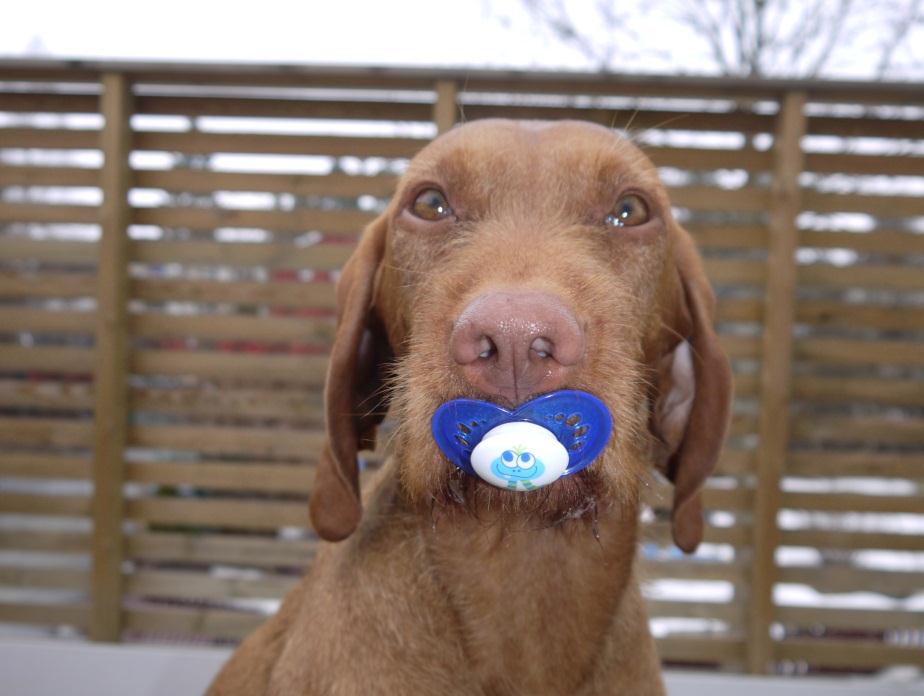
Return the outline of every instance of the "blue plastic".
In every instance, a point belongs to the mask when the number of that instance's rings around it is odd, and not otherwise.
[[[512,422],[530,422],[549,430],[568,452],[569,459],[567,468],[561,476],[570,476],[589,466],[605,448],[612,430],[612,418],[610,412],[600,399],[586,392],[575,390],[563,390],[543,395],[521,405],[512,411],[488,402],[472,399],[458,399],[447,402],[437,409],[431,420],[432,433],[443,454],[457,467],[470,475],[478,477],[471,464],[471,452],[489,431],[501,424]]]

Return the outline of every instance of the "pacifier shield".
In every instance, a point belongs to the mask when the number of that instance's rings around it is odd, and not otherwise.
[[[531,490],[577,472],[589,465],[604,450],[612,429],[612,417],[603,402],[591,394],[576,390],[563,390],[543,395],[523,404],[512,411],[488,402],[471,399],[456,399],[443,404],[433,415],[431,426],[434,437],[444,455],[457,467],[494,485],[513,490]],[[483,441],[484,446],[475,457],[475,451]],[[562,469],[563,452],[568,460]],[[540,464],[544,470],[541,477],[537,470]]]

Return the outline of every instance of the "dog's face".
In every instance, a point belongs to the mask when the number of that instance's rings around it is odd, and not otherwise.
[[[652,164],[636,147],[604,128],[577,122],[538,123],[483,120],[462,126],[434,141],[414,158],[386,212],[368,228],[339,285],[340,319],[327,390],[328,440],[312,499],[312,519],[322,536],[340,539],[353,529],[360,515],[355,490],[355,453],[374,428],[389,393],[398,425],[396,444],[403,490],[414,500],[460,500],[524,514],[559,515],[589,499],[616,504],[635,500],[640,481],[655,463],[675,482],[674,536],[684,549],[694,548],[702,531],[698,491],[715,462],[728,419],[730,372],[710,326],[713,300],[688,236],[673,220],[667,196]],[[430,416],[444,401],[475,396],[510,408],[542,393],[565,388],[586,390],[604,400],[614,417],[614,430],[606,451],[591,468],[534,493],[504,492],[463,476],[443,458],[429,432]],[[390,391],[385,389],[384,366],[393,363]]]

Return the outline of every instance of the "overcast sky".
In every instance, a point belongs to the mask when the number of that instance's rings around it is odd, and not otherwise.
[[[140,2],[133,0],[7,0],[0,28],[0,57],[39,56],[77,58],[195,60],[215,61],[502,67],[589,70],[597,67],[578,51],[549,38],[527,14],[520,0],[265,0],[243,3],[207,0],[165,0]],[[623,62],[618,68],[632,71],[706,73],[714,70],[706,45],[692,32],[659,19],[650,0],[623,0],[612,5],[628,12],[627,29],[647,45],[643,56]],[[842,47],[834,76],[872,78],[875,60],[870,44]],[[593,0],[567,0],[569,11],[593,31]],[[924,25],[913,38],[912,46],[924,46]]]

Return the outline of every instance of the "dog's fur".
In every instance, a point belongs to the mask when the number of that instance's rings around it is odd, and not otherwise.
[[[327,434],[311,499],[311,521],[325,543],[305,578],[286,598],[279,612],[241,645],[212,685],[210,695],[392,694],[623,694],[639,696],[663,694],[658,659],[633,570],[640,491],[656,468],[675,484],[671,526],[676,544],[687,552],[695,549],[702,535],[701,487],[717,460],[729,418],[731,372],[711,326],[714,300],[689,235],[673,220],[667,195],[650,160],[635,146],[604,128],[588,124],[479,121],[452,130],[423,149],[412,162],[387,210],[367,228],[338,285],[339,319],[326,388]],[[555,295],[582,324],[586,343],[582,359],[562,386],[599,395],[614,415],[614,430],[606,450],[590,468],[533,493],[502,491],[460,473],[441,455],[430,433],[430,415],[445,401],[463,396],[489,398],[472,387],[446,350],[455,319],[472,299],[488,290],[522,288]],[[397,425],[388,460],[360,504],[356,453],[373,441],[375,429],[389,404]],[[605,226],[606,215],[627,191],[646,200],[652,220],[638,227]],[[420,190],[436,187],[444,191],[455,215],[438,222],[421,221],[409,209]]]

